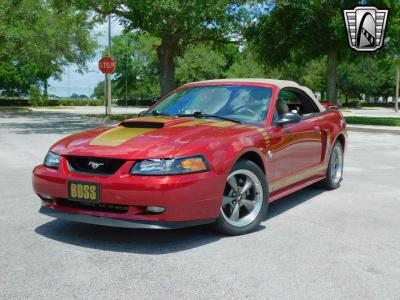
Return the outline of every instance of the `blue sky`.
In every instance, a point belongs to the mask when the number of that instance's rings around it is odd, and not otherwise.
[[[97,50],[97,54],[93,61],[88,62],[88,72],[81,74],[75,71],[75,67],[70,64],[68,77],[68,68],[65,68],[62,77],[61,81],[52,79],[49,80],[49,89],[47,93],[62,97],[68,97],[68,89],[71,96],[72,93],[83,94],[89,96],[92,94],[93,90],[97,83],[104,79],[104,75],[98,69],[98,61],[105,46],[108,42],[108,23],[97,26],[94,31],[94,34],[98,34],[98,39],[99,47]],[[111,32],[113,36],[121,33],[122,29],[117,20],[113,18],[112,23],[112,28]]]

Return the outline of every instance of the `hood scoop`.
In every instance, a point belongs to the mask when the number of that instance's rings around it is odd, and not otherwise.
[[[137,128],[158,129],[164,128],[184,123],[193,122],[193,118],[184,118],[157,116],[152,117],[143,117],[124,121],[119,124],[119,126],[127,128]],[[204,123],[204,119],[200,121]],[[196,121],[199,122],[199,120]]]
[[[162,128],[165,124],[161,122],[142,121],[126,121],[122,122],[117,126],[103,132],[93,139],[90,143],[90,145],[99,146],[118,146],[128,141],[151,132],[158,129]]]
[[[159,129],[164,127],[164,123],[162,122],[157,122],[139,121],[124,121],[119,124],[119,126],[122,126],[126,128],[146,128]]]

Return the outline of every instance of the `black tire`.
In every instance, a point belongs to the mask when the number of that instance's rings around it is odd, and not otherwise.
[[[336,141],[332,149],[327,170],[326,177],[318,183],[319,187],[324,189],[331,190],[337,189],[340,185],[343,179],[343,148],[340,142]],[[338,175],[335,177],[332,176],[333,169],[334,167],[332,163],[333,156],[335,151],[339,151],[341,155],[341,160],[342,168],[341,166],[340,176]]]
[[[225,235],[241,235],[249,233],[255,230],[264,219],[268,210],[269,192],[265,175],[258,165],[248,160],[239,160],[232,169],[227,179],[233,176],[232,174],[243,171],[250,172],[258,178],[259,182],[253,182],[253,187],[243,194],[248,194],[248,196],[254,195],[257,199],[252,202],[256,203],[253,207],[253,211],[248,210],[248,205],[243,205],[242,201],[247,201],[247,196],[245,195],[243,199],[237,201],[239,209],[238,216],[244,211],[243,218],[238,219],[238,223],[242,219],[249,218],[243,223],[249,222],[251,223],[241,226],[237,226],[230,224],[227,220],[228,218],[222,210],[227,208],[226,205],[233,205],[232,202],[224,205],[224,200],[221,204],[221,210],[220,215],[214,224],[213,223],[214,230]],[[245,186],[240,186],[241,181],[240,176],[243,176],[239,173],[234,176],[239,176],[238,181],[239,190]],[[224,194],[224,196],[230,186],[227,182]],[[260,194],[262,189],[262,197]],[[251,221],[252,217],[255,219]],[[229,191],[232,192],[233,188]],[[246,211],[248,214],[246,217]],[[245,177],[247,181],[247,177]]]

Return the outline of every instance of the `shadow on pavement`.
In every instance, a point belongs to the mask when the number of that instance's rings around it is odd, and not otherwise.
[[[60,220],[53,220],[36,228],[35,232],[40,235],[54,240],[82,247],[108,251],[156,255],[179,252],[203,246],[217,241],[225,237],[215,233],[207,226],[200,226],[176,230],[148,230],[117,228],[78,223]],[[309,188],[295,193],[271,204],[267,219],[275,217],[321,194],[323,190],[312,188]],[[256,230],[268,230],[268,219]]]
[[[11,133],[18,134],[70,134],[76,132],[98,127],[104,125],[104,123],[100,121],[87,120],[78,114],[63,112],[35,111],[31,112],[17,111],[10,111],[6,112],[1,112],[0,116],[1,122],[1,127],[7,130]]]
[[[201,226],[175,230],[154,230],[134,229],[118,228],[101,226],[58,220],[53,220],[36,228],[35,232],[45,237],[62,242],[82,247],[90,248],[99,250],[131,253],[156,255],[179,252],[202,246],[217,241],[224,237],[209,230],[207,226]]]
[[[319,188],[314,185],[306,188],[289,195],[270,204],[269,211],[267,216],[267,220],[275,217],[290,210],[303,203],[312,199],[317,196],[327,191]]]

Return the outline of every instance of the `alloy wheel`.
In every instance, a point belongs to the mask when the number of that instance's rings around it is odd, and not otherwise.
[[[330,175],[333,183],[335,184],[339,183],[342,177],[343,169],[343,154],[340,146],[336,146],[333,150],[330,162]]]
[[[230,224],[239,227],[243,227],[253,222],[257,217],[261,209],[263,200],[263,192],[260,180],[258,178],[252,171],[241,169],[233,172],[229,175],[227,181],[224,193],[223,202],[221,208],[222,217]]]

